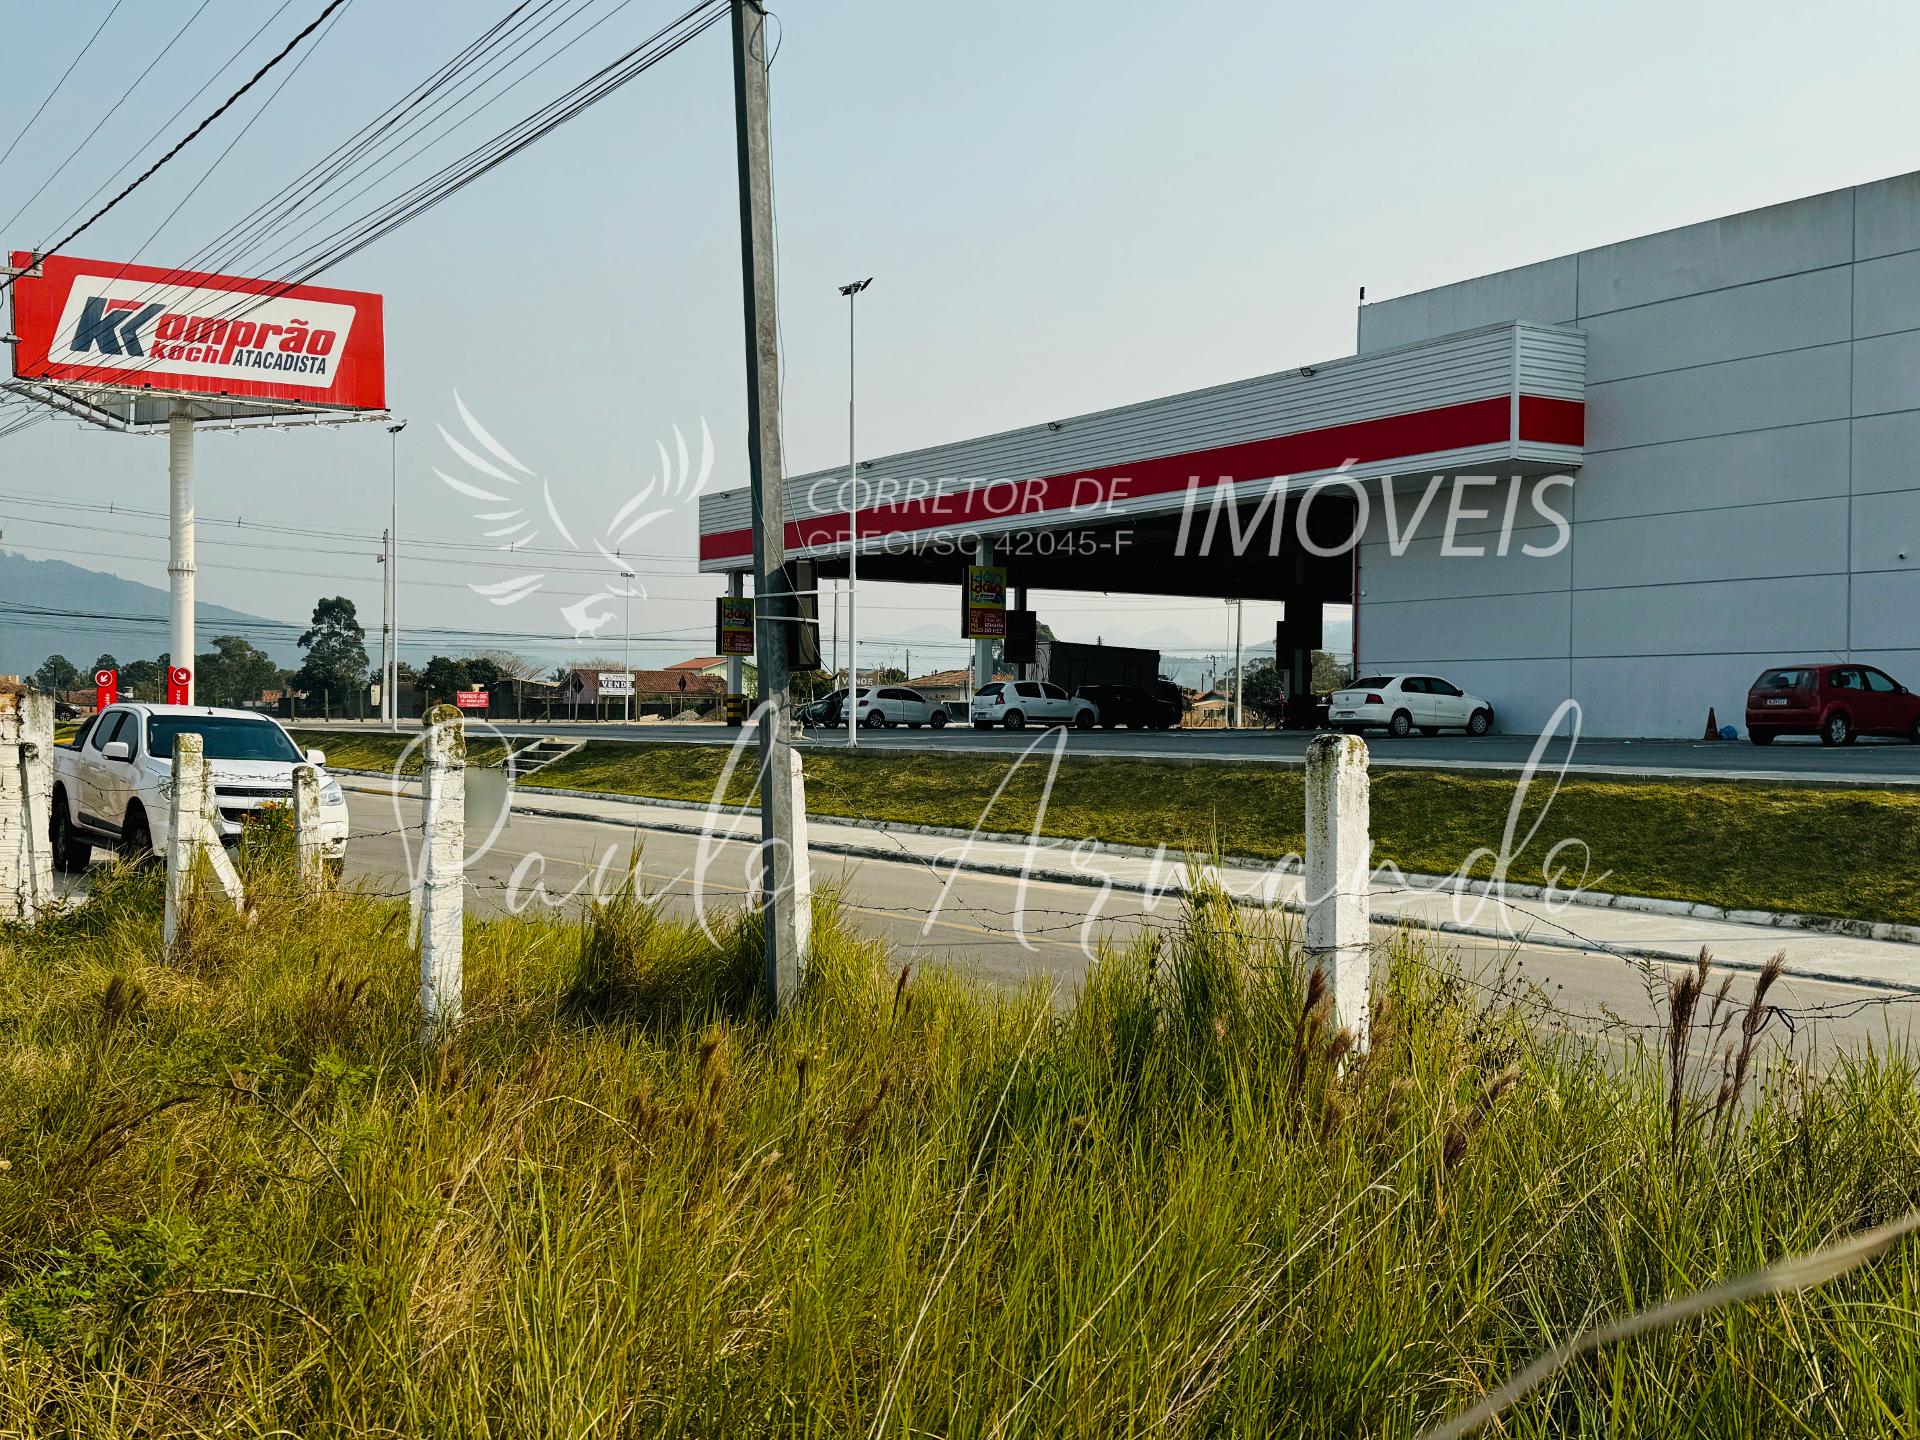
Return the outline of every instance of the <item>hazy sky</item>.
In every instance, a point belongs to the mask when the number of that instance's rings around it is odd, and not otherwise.
[[[1349,353],[1358,286],[1381,298],[1588,246],[1915,168],[1920,8],[1909,4],[1249,4],[794,2],[782,6],[773,93],[788,462],[796,473],[845,460],[845,279],[877,277],[861,304],[861,450],[881,454]],[[620,507],[652,467],[655,442],[711,426],[718,489],[744,483],[743,390],[730,58],[724,25],[457,197],[323,278],[385,293],[392,408],[413,422],[398,446],[402,535],[478,542],[484,526],[430,468],[457,468],[434,426],[458,427],[455,390],[491,433],[543,477],[582,538]],[[352,0],[270,106],[264,86],[79,243],[76,255],[179,264],[510,9],[509,0]],[[170,126],[168,118],[276,10],[277,0],[125,0],[96,46],[0,169],[0,244],[35,247],[136,153],[152,158],[321,8],[321,0],[290,0],[250,49]],[[201,514],[378,535],[387,505],[388,437],[373,425],[200,440]],[[203,526],[202,599],[300,620],[318,593],[347,593],[377,628],[380,596],[371,542],[252,535]],[[0,490],[165,509],[165,442],[97,433],[63,420],[0,442]],[[560,636],[571,582],[499,609],[464,588],[513,573],[479,548],[403,559],[403,622]],[[653,0],[591,0],[600,29],[359,201],[363,209],[549,98],[684,7]],[[108,11],[111,0],[11,1],[0,6],[2,150]],[[37,509],[0,499],[6,546],[165,585],[163,521]],[[647,530],[634,633],[676,636],[635,656],[658,661],[707,650],[715,581],[694,574],[691,509]],[[1071,638],[1183,637],[1188,650],[1221,650],[1229,629],[1218,603],[1045,596],[1041,617]],[[873,586],[862,629],[879,643],[917,631],[915,669],[961,660],[950,591]],[[271,275],[283,236],[224,267]],[[1248,638],[1271,636],[1271,607],[1249,608]],[[129,94],[128,86],[198,10],[187,33]],[[70,161],[67,155],[123,94],[127,99]],[[570,643],[518,647],[557,659]]]

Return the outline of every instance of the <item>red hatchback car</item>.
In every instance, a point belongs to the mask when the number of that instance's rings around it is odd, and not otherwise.
[[[1810,664],[1769,668],[1751,686],[1746,703],[1746,719],[1750,740],[1757,745],[1770,744],[1776,735],[1792,733],[1817,734],[1826,746],[1848,745],[1859,735],[1897,736],[1920,744],[1920,697],[1876,668],[1858,664]]]

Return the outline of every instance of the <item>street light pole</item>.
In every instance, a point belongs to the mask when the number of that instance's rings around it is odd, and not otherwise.
[[[1234,687],[1232,709],[1232,728],[1242,728],[1244,723],[1243,708],[1244,680],[1242,643],[1243,639],[1244,599],[1237,599],[1233,602],[1235,619],[1234,640]]]
[[[392,648],[392,590],[390,584],[392,558],[391,529],[383,530],[381,551],[377,559],[381,569],[382,599],[380,702],[377,718],[382,724],[388,721],[392,713],[392,693],[390,685],[390,675]]]
[[[626,583],[625,627],[623,638],[622,667],[625,676],[626,690],[624,713],[626,723],[631,724],[634,678],[630,663],[632,582],[636,577],[633,572],[623,570],[621,574]]]
[[[849,527],[848,616],[848,664],[846,718],[849,747],[858,748],[857,686],[857,628],[856,611],[858,542],[859,536],[857,459],[855,417],[856,381],[855,317],[856,297],[872,283],[871,277],[839,287],[839,292],[849,300],[849,424],[848,499]]]
[[[386,629],[390,642],[384,646],[382,694],[388,731],[398,731],[398,706],[397,699],[399,638],[397,608],[397,437],[409,422],[401,420],[386,427],[390,437],[390,520],[386,570]]]

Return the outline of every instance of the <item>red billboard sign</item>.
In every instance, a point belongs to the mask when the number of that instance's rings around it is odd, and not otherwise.
[[[118,692],[118,671],[112,668],[101,668],[95,672],[94,678],[96,689],[96,710],[103,710],[117,702]]]
[[[484,710],[488,708],[488,692],[482,689],[456,691],[455,700],[457,708]]]
[[[13,285],[14,372],[18,379],[264,400],[320,408],[385,409],[383,299],[375,294],[59,256],[40,261],[40,276],[21,276]],[[11,264],[24,269],[33,257],[14,251]]]
[[[189,705],[192,674],[191,668],[180,666],[168,666],[166,681],[166,704]]]

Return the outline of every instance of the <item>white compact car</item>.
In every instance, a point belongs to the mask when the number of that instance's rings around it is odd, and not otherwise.
[[[1368,728],[1384,728],[1395,737],[1404,737],[1416,729],[1430,736],[1444,729],[1460,729],[1473,736],[1487,735],[1493,724],[1492,704],[1438,677],[1414,675],[1374,675],[1360,678],[1331,695],[1328,720],[1334,728],[1356,733]]]
[[[246,814],[259,807],[291,804],[293,766],[304,763],[323,768],[324,752],[301,752],[285,729],[271,718],[243,710],[129,703],[110,706],[81,727],[73,743],[55,747],[50,846],[55,864],[66,872],[84,869],[95,846],[113,848],[134,859],[164,853],[169,834],[173,741],[183,731],[201,735],[212,775],[220,836],[225,844],[238,841]],[[338,782],[321,771],[320,788],[322,855],[333,863],[343,858],[349,831],[347,804]]]
[[[945,705],[930,700],[917,691],[906,686],[890,685],[862,689],[857,696],[858,724],[868,728],[906,724],[911,728],[929,725],[936,729],[945,727],[949,718]]]
[[[1098,722],[1098,708],[1089,701],[1069,695],[1062,688],[1049,682],[1033,681],[991,682],[972,697],[970,717],[975,729],[990,729],[997,725],[1013,730],[1022,729],[1028,723],[1084,729],[1091,729]]]

